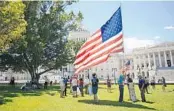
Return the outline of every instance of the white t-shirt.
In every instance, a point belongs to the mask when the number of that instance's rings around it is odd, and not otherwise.
[[[60,82],[60,86],[65,86],[63,79],[61,79]]]
[[[77,79],[72,79],[72,83],[71,81],[72,86],[77,86]]]
[[[89,82],[89,79],[85,79],[84,82],[84,86],[89,84],[90,80]]]

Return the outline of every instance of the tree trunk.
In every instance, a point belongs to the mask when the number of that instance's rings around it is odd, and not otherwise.
[[[30,73],[31,77],[32,88],[42,89],[40,88],[44,87],[40,84],[39,83],[40,75],[35,73]],[[35,85],[37,87],[32,86]]]
[[[31,77],[31,81],[36,84],[38,84],[39,83],[40,75],[35,73],[30,73]]]

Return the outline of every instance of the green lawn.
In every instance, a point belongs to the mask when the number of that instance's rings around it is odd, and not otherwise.
[[[118,88],[119,87],[114,85],[113,88],[112,93],[108,93],[106,89],[106,87],[107,86],[101,85],[98,93],[100,101],[97,105],[92,101],[93,97],[88,95],[85,95],[85,97],[72,98],[72,95],[70,95],[68,90],[68,97],[64,98],[60,98],[59,95],[59,87],[57,86],[53,86],[51,87],[47,90],[39,90],[32,92],[23,92],[21,91],[17,88],[15,89],[8,86],[0,86],[0,111],[148,111],[154,111],[152,110],[161,111],[174,111],[174,85],[168,85],[165,92],[161,91],[161,86],[156,86],[156,90],[152,91],[151,90],[152,94],[146,94],[146,97],[147,103],[143,103],[141,102],[140,93],[138,89],[138,86],[134,86],[136,87],[136,94],[139,101],[135,103],[128,101],[128,93],[127,86],[125,86],[124,101],[123,103],[118,103],[118,97],[119,95]]]

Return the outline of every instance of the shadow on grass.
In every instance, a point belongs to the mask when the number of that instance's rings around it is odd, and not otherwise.
[[[156,109],[145,106],[139,104],[128,102],[123,102],[121,103],[116,101],[106,100],[100,100],[99,103],[95,103],[93,100],[78,100],[78,102],[89,104],[103,105],[112,106],[117,106],[121,107],[134,108],[145,109],[152,110],[156,110]]]
[[[59,86],[48,86],[48,89],[38,89],[26,91],[22,91],[20,88],[20,86],[17,86],[13,87],[6,85],[8,86],[0,86],[0,105],[5,104],[8,102],[12,102],[14,100],[11,98],[22,96],[40,96],[44,94],[45,93],[49,95],[54,96],[55,94],[56,93],[51,93],[48,91],[55,91],[59,92],[59,88],[60,90]]]
[[[2,98],[0,98],[0,105],[5,104],[8,102],[12,102],[12,99]]]

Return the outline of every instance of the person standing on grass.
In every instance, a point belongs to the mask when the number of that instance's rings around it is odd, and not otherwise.
[[[64,97],[64,93],[65,89],[64,79],[62,78],[61,77],[60,84],[60,90],[61,88],[60,97],[63,98]]]
[[[107,84],[107,91],[111,93],[111,78],[110,80],[108,75]]]
[[[15,78],[13,76],[10,81],[10,85],[14,87],[15,85]]]
[[[72,93],[72,76],[69,81],[70,83],[70,93]]]
[[[167,87],[166,82],[164,77],[162,77],[162,90],[165,91],[165,87]]]
[[[155,77],[153,77],[153,79],[151,80],[151,84],[153,91],[155,88]]]
[[[72,77],[72,83],[71,81],[73,92],[73,97],[77,97],[77,88],[78,82],[77,77],[73,76],[75,77]]]
[[[97,97],[98,89],[98,85],[99,81],[97,77],[96,78],[96,73],[93,73],[92,75],[93,77],[91,81],[92,83],[92,92],[94,95],[94,101],[97,102],[98,102],[98,95]]]
[[[145,95],[145,81],[143,77],[141,76],[139,76],[139,90],[140,88],[142,102],[146,102]]]
[[[149,94],[148,90],[149,84],[149,80],[146,76],[145,78],[145,90],[147,94]]]
[[[122,73],[120,75],[118,80],[119,90],[120,95],[119,96],[119,102],[123,102],[124,90],[124,80],[125,78],[123,74],[124,74],[124,71],[122,71]]]
[[[49,80],[47,76],[45,76],[45,77],[44,89],[47,89],[48,87]]]
[[[68,79],[66,78],[64,78],[65,89],[64,92],[64,96],[67,96],[67,85]]]
[[[84,97],[83,86],[84,86],[84,82],[82,78],[80,78],[79,81],[79,89],[81,93],[81,96]]]
[[[128,77],[127,81],[129,93],[130,101],[131,99],[134,103],[136,100],[136,96],[135,92],[134,85],[132,78],[131,79],[130,75],[127,75]]]
[[[89,78],[85,78],[84,82],[85,90],[85,94],[89,94],[88,88],[89,86]]]

